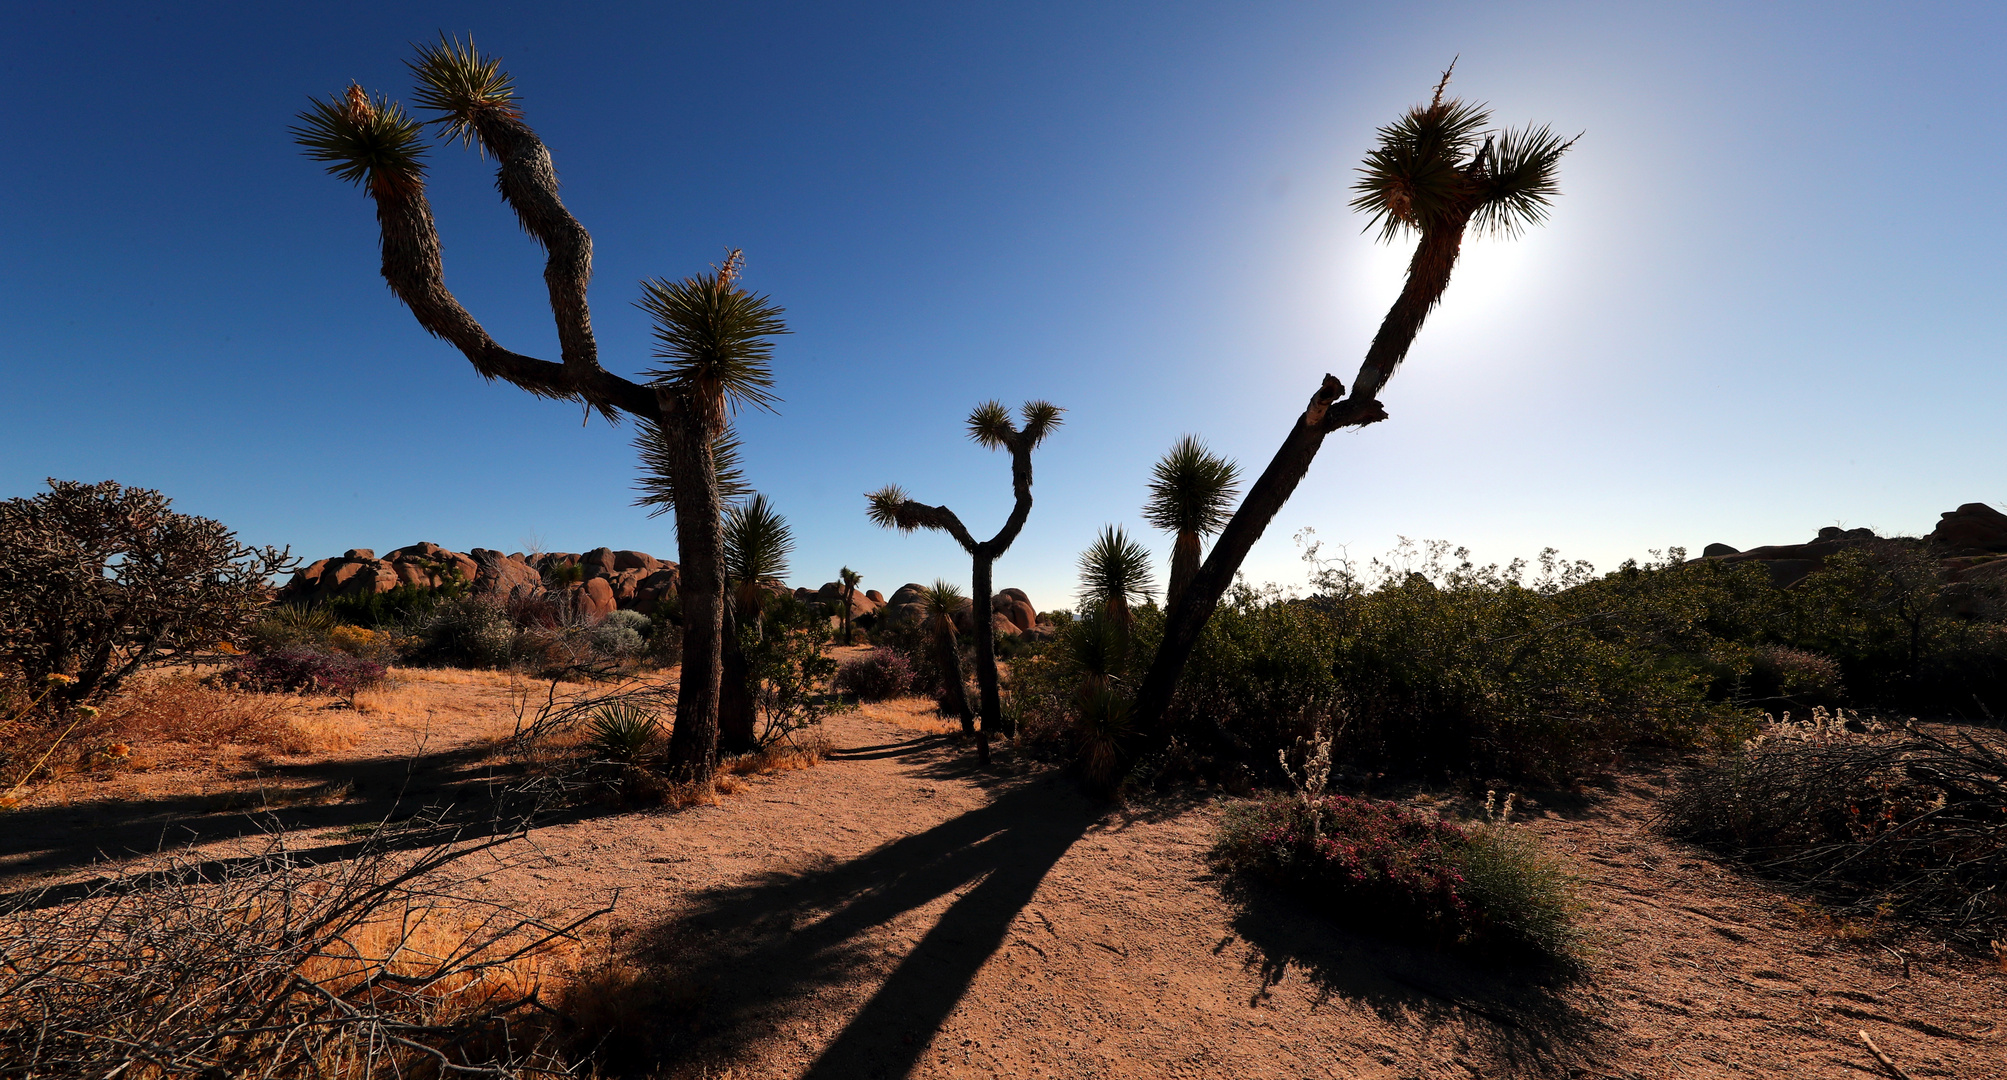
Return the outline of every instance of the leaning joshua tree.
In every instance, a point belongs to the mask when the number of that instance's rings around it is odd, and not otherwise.
[[[1381,130],[1361,169],[1352,208],[1367,213],[1384,241],[1413,234],[1418,238],[1403,288],[1371,343],[1348,397],[1338,379],[1327,374],[1224,530],[1206,560],[1168,609],[1163,641],[1139,692],[1134,716],[1145,737],[1158,742],[1168,735],[1165,718],[1177,681],[1207,621],[1250,550],[1304,476],[1326,436],[1341,428],[1365,426],[1387,418],[1377,395],[1410,348],[1426,318],[1445,292],[1467,231],[1508,237],[1544,220],[1557,185],[1558,162],[1575,140],[1558,137],[1549,127],[1488,132],[1489,109],[1443,96],[1451,74],[1445,72],[1431,99]]]
[[[1150,496],[1143,510],[1145,519],[1155,528],[1174,534],[1174,544],[1166,595],[1166,606],[1173,606],[1201,565],[1201,537],[1216,533],[1226,524],[1239,488],[1239,469],[1234,463],[1212,453],[1198,437],[1186,434],[1155,465],[1149,486]]]
[[[1002,403],[992,400],[974,408],[966,421],[969,437],[989,449],[1004,448],[1011,453],[1014,506],[1002,529],[988,541],[977,542],[956,515],[946,506],[930,506],[913,501],[895,484],[868,495],[870,520],[882,526],[907,531],[923,528],[948,532],[972,558],[972,621],[975,635],[982,722],[980,747],[985,747],[989,733],[1001,731],[1003,723],[992,618],[992,563],[1006,551],[1022,529],[1032,506],[1031,452],[1061,423],[1062,409],[1044,401],[1026,402],[1019,411],[1025,425],[1019,429]]]
[[[311,104],[292,133],[312,158],[328,162],[330,173],[364,187],[377,208],[384,279],[425,330],[457,347],[485,379],[501,378],[539,397],[578,402],[614,422],[623,412],[656,429],[665,464],[676,476],[675,520],[681,567],[685,642],[682,681],[670,750],[672,765],[682,778],[708,784],[715,770],[723,594],[720,505],[713,447],[724,434],[729,410],[744,405],[771,407],[770,336],[786,332],[778,306],[737,286],[737,253],[717,272],[677,281],[645,281],[642,305],[655,319],[659,363],[636,382],[600,366],[586,298],[591,272],[591,237],[561,202],[552,156],[525,120],[510,77],[473,46],[441,38],[408,64],[417,81],[414,102],[435,116],[422,124],[395,102],[352,85],[344,95]],[[425,123],[433,124],[447,140],[475,145],[498,160],[497,188],[523,227],[548,253],[544,275],[560,344],[560,363],[509,351],[493,340],[444,285],[441,248],[425,189]]]

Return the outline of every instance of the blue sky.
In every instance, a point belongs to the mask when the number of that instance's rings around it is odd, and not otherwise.
[[[689,5],[346,4],[19,4],[0,43],[7,168],[0,180],[0,496],[31,494],[46,476],[158,487],[190,511],[313,558],[352,546],[629,547],[674,557],[672,527],[632,508],[629,434],[477,377],[457,352],[423,334],[379,280],[369,201],[299,155],[285,132],[297,110],[351,81],[405,97],[407,44],[447,30],[501,55],[597,249],[593,309],[604,363],[627,374],[647,365],[648,324],[632,304],[643,276],[684,276],[745,248],[748,283],[786,306],[793,331],[777,351],[781,414],[743,418],[751,476],[796,526],[796,583],[820,584],[847,562],[874,588],[968,572],[948,538],[887,534],[866,523],[862,493],[893,481],[988,533],[1008,510],[1008,462],[964,439],[959,421],[981,399],[1049,398],[1069,422],[1037,456],[1037,509],[996,575],[1047,608],[1067,602],[1075,555],[1107,521],[1135,530],[1149,463],[1188,430],[1258,472],[1324,370],[1348,381],[1397,286],[1406,251],[1377,244],[1345,206],[1352,170],[1373,136],[1460,54],[1454,91],[1492,104],[1499,122],[1581,131],[1551,223],[1515,242],[1476,242],[1385,400],[1391,421],[1334,438],[1246,565],[1251,579],[1301,582],[1293,532],[1373,555],[1403,536],[1451,539],[1499,561],[1551,545],[1605,567],[1657,547],[1801,541],[1827,523],[1918,533],[1959,502],[2003,500],[2007,127],[2000,5],[1333,4]],[[441,147],[430,175],[451,287],[503,345],[555,357],[538,252],[514,224],[475,153]]]

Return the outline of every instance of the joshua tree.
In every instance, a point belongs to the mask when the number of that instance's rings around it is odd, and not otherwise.
[[[972,620],[976,641],[976,666],[981,699],[983,736],[978,746],[986,746],[988,733],[1003,730],[992,615],[992,563],[1007,550],[1024,525],[1032,505],[1031,453],[1061,422],[1062,409],[1044,401],[1026,402],[1021,408],[1022,430],[1015,426],[1007,409],[994,399],[976,407],[967,418],[968,436],[987,448],[1005,448],[1011,453],[1014,506],[1002,529],[988,541],[977,542],[956,515],[946,506],[930,506],[913,501],[903,489],[891,485],[869,495],[868,515],[876,524],[905,531],[923,528],[947,532],[972,556]]]
[[[1198,437],[1186,434],[1154,466],[1149,498],[1142,512],[1150,525],[1175,536],[1166,596],[1166,607],[1174,606],[1200,565],[1201,537],[1218,532],[1226,523],[1239,488],[1239,470],[1235,464],[1212,453]]]
[[[560,345],[561,363],[512,352],[496,343],[444,285],[440,243],[425,190],[425,127],[395,102],[352,85],[344,95],[312,103],[292,132],[311,158],[328,162],[330,173],[364,187],[377,206],[384,279],[425,330],[457,347],[484,378],[501,378],[539,397],[579,402],[612,422],[625,412],[656,432],[679,496],[673,500],[681,565],[685,643],[683,675],[670,751],[673,766],[685,778],[708,784],[715,769],[723,596],[719,504],[712,448],[724,432],[728,410],[747,404],[771,408],[770,336],[785,332],[779,307],[738,287],[738,253],[713,274],[645,282],[642,306],[655,317],[660,363],[636,382],[601,367],[586,305],[592,253],[590,235],[562,204],[550,152],[527,124],[510,77],[473,46],[442,38],[407,64],[418,81],[414,101],[447,140],[475,145],[498,160],[497,187],[524,229],[547,251],[545,278]]]
[[[1168,610],[1164,638],[1137,697],[1136,720],[1145,737],[1158,742],[1168,735],[1163,722],[1178,678],[1207,621],[1249,551],[1304,476],[1326,436],[1339,428],[1364,426],[1387,418],[1377,395],[1411,347],[1425,319],[1444,294],[1467,230],[1508,237],[1544,220],[1557,187],[1558,162],[1575,140],[1557,137],[1548,126],[1488,133],[1489,109],[1443,96],[1451,74],[1446,70],[1431,99],[1378,131],[1378,141],[1361,168],[1352,207],[1369,215],[1369,224],[1387,242],[1411,233],[1418,237],[1403,289],[1379,327],[1347,398],[1343,384],[1328,373],[1227,525],[1207,559]]]
[[[958,640],[953,615],[967,600],[958,587],[940,578],[922,593],[921,601],[928,621],[935,652],[935,664],[941,674],[942,702],[959,716],[964,732],[976,736],[981,759],[987,764],[987,733],[977,730],[974,713],[968,701],[961,671]]]
[[[843,609],[841,614],[843,639],[845,645],[852,644],[852,614],[857,585],[861,582],[861,574],[846,566],[839,571],[839,581],[842,587],[841,594]]]
[[[739,640],[739,628],[750,621],[756,641],[764,636],[765,581],[783,579],[788,572],[788,558],[795,545],[789,526],[764,495],[756,494],[726,510],[723,526],[724,570],[733,592],[725,611],[719,715],[719,746],[723,751],[744,752],[755,749],[757,723],[751,672]]]

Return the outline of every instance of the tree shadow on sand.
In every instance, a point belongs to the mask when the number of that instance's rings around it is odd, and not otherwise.
[[[989,804],[843,864],[777,875],[700,896],[687,913],[645,931],[640,954],[656,969],[650,977],[701,996],[697,1015],[659,1015],[651,1019],[659,1028],[637,1039],[656,1060],[609,1061],[616,1070],[649,1068],[665,1059],[724,1061],[781,1034],[821,992],[850,982],[879,982],[877,931],[905,914],[953,894],[953,901],[801,1076],[817,1079],[908,1076],[1051,868],[1102,814],[1083,797],[1036,780],[1004,788]]]

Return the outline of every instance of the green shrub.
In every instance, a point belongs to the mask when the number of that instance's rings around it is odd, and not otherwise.
[[[400,628],[421,624],[442,605],[468,597],[472,584],[460,577],[458,566],[448,566],[440,571],[447,579],[438,587],[413,584],[401,584],[385,592],[350,593],[329,598],[318,606],[340,622],[371,628]]]
[[[416,657],[423,662],[444,666],[501,667],[509,663],[515,650],[516,628],[502,605],[483,598],[466,597],[441,604],[433,610],[420,632],[423,643]]]
[[[331,635],[340,624],[331,613],[321,609],[310,609],[294,604],[276,604],[269,608],[247,631],[247,651],[260,653],[295,647],[328,649]]]
[[[591,631],[593,647],[604,655],[619,658],[638,656],[646,650],[645,637],[652,623],[646,616],[634,611],[618,610],[611,613]]]
[[[762,748],[787,739],[798,732],[818,724],[829,715],[850,707],[827,689],[838,665],[825,649],[831,633],[825,616],[791,596],[780,596],[764,608],[764,627],[740,626],[740,633],[760,729],[755,739]]]
[[[1579,908],[1569,876],[1526,834],[1505,825],[1459,826],[1393,803],[1336,796],[1277,796],[1230,805],[1225,811],[1210,856],[1216,868],[1239,879],[1267,883],[1300,896],[1321,913],[1360,930],[1454,946],[1495,955],[1529,955],[1565,961],[1580,937],[1572,919]]]

